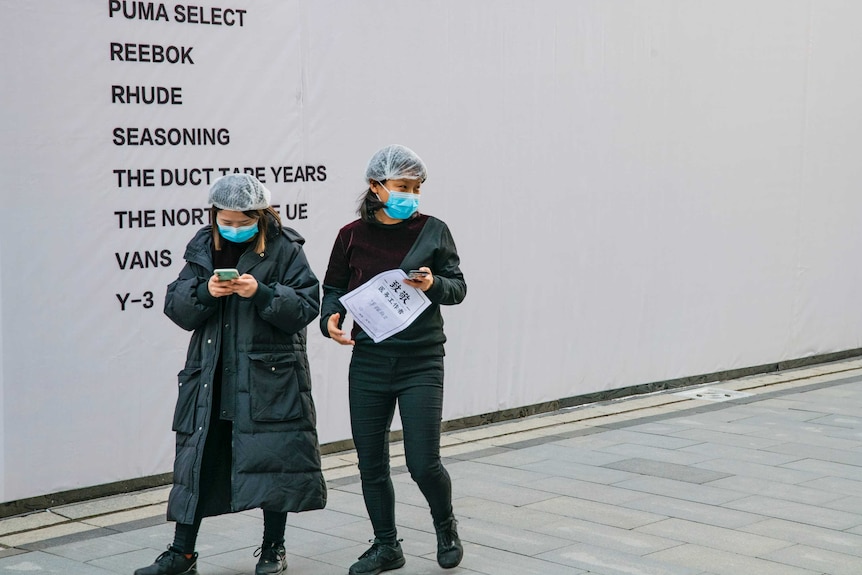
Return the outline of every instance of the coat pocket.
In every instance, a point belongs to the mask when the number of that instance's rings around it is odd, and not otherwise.
[[[251,406],[251,420],[259,422],[283,422],[302,417],[302,410],[296,361],[294,353],[250,353],[249,389]]]
[[[174,415],[172,430],[179,433],[190,434],[194,432],[197,397],[200,385],[201,370],[198,366],[193,368],[186,368],[179,372],[178,377],[178,395]]]

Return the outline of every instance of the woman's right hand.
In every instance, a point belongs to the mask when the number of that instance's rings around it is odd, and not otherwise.
[[[350,333],[339,328],[338,323],[340,319],[340,313],[334,313],[328,318],[327,325],[327,329],[331,339],[342,345],[353,345],[355,344],[354,340],[350,339]]]
[[[229,280],[219,281],[218,276],[214,274],[209,278],[207,286],[209,293],[216,298],[225,297],[235,293],[235,289],[234,282],[237,280]]]

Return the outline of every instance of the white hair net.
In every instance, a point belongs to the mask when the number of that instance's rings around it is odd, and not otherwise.
[[[366,171],[366,178],[369,183],[373,181],[380,182],[392,179],[417,179],[424,182],[427,177],[427,172],[425,164],[417,154],[407,147],[399,145],[389,145],[376,152],[369,161]]]
[[[221,209],[236,211],[244,211],[264,209],[270,205],[271,195],[269,190],[256,178],[248,174],[230,174],[218,178],[211,186],[209,192],[209,203]]]

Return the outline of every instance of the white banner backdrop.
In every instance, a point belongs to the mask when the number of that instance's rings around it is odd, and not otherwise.
[[[857,30],[862,4],[849,0],[665,1],[470,1],[230,0],[226,2],[0,1],[2,79],[0,262],[0,502],[169,472],[174,451],[170,420],[188,335],[162,315],[165,287],[181,269],[184,245],[205,219],[207,183],[225,171],[252,171],[268,185],[286,223],[304,235],[310,263],[322,280],[335,232],[354,217],[366,161],[380,146],[399,142],[416,150],[430,167],[420,209],[448,221],[458,245],[469,288],[464,304],[444,310],[448,335],[446,420],[576,395],[862,347],[862,312],[855,296],[862,276],[856,248],[862,244],[859,153],[862,148],[862,49]],[[309,329],[310,358],[323,443],[349,438],[345,378],[350,351],[325,340],[314,323]]]

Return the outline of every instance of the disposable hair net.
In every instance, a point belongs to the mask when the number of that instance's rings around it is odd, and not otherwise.
[[[380,182],[392,179],[417,179],[423,182],[427,179],[427,172],[425,164],[417,154],[407,147],[399,145],[389,145],[376,152],[369,161],[366,171],[366,178],[369,183],[373,181]]]
[[[211,186],[209,192],[209,203],[221,209],[236,211],[245,211],[263,209],[267,208],[270,204],[271,195],[269,190],[256,178],[248,174],[230,174],[218,178]]]

